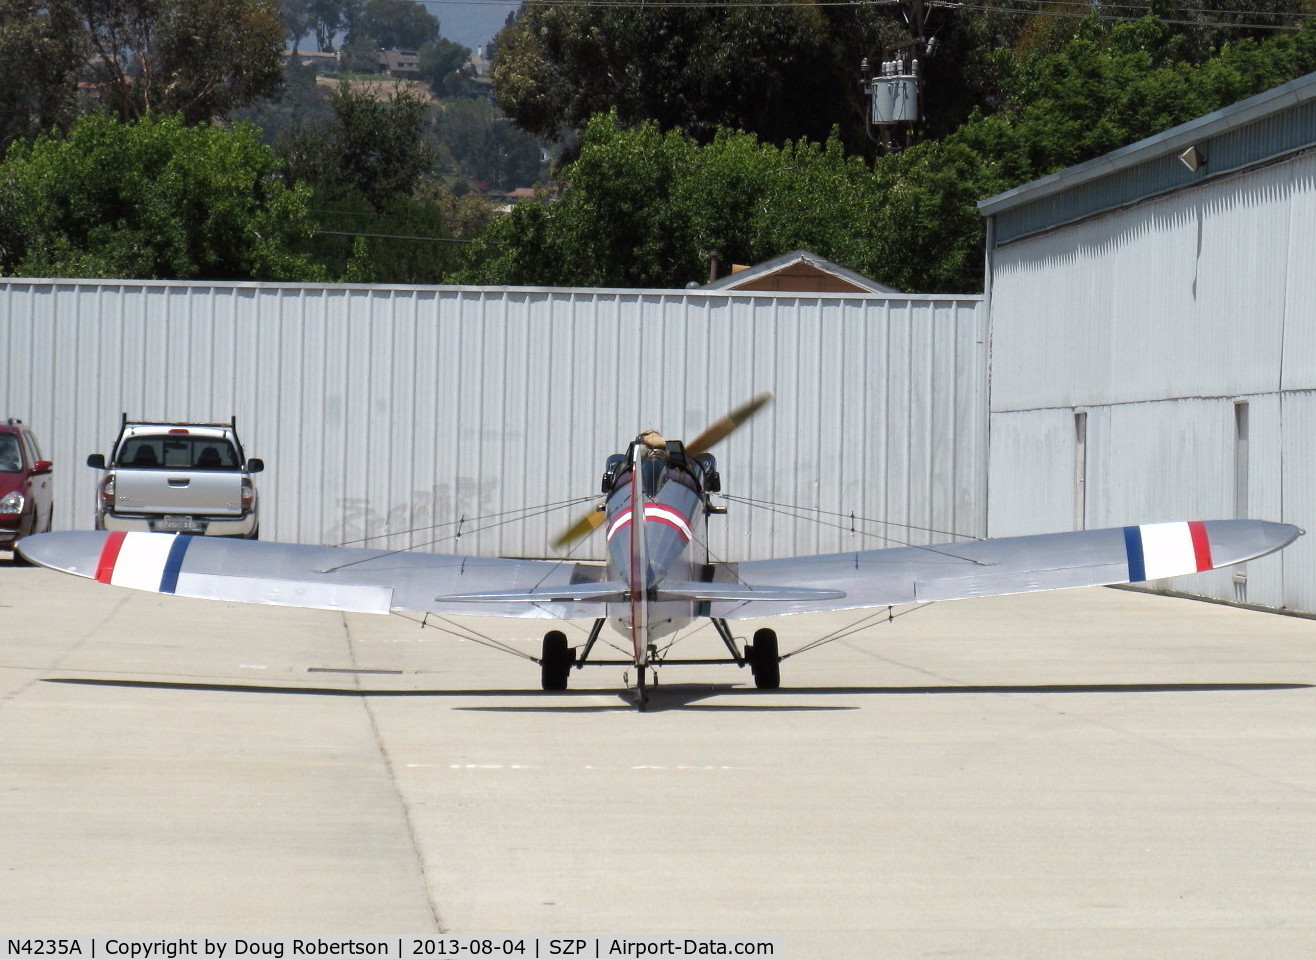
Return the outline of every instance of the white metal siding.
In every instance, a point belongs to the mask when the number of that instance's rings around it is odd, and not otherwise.
[[[1286,292],[1291,274],[1312,272],[1290,263],[1290,235],[1310,232],[1310,209],[1292,205],[1294,193],[1309,192],[1315,156],[1187,191],[1000,248],[995,252],[992,284],[994,352],[992,402],[994,410],[1118,403],[1204,395],[1233,396],[1276,390],[1286,330]],[[1310,254],[1312,238],[1301,239]],[[1300,211],[1308,219],[1291,222]]]
[[[1007,412],[992,416],[989,464],[989,536],[1038,534],[1070,529],[1074,526],[1075,466],[1075,437],[1073,413],[1068,408]]]
[[[1057,427],[1079,410],[1088,412],[1086,519],[1088,527],[1235,515],[1236,402],[1248,402],[1248,514],[1316,528],[1316,460],[1311,452],[1316,413],[1316,156],[1304,155],[999,247],[992,252],[991,536],[1034,531],[1030,506],[1041,503],[1049,526],[1061,518],[1070,493],[1058,488],[1074,461],[1073,434]],[[1223,599],[1316,612],[1316,536],[1309,536],[1277,557],[1248,564],[1241,579],[1228,570],[1164,583],[1165,588]],[[1040,482],[1058,489],[1050,496],[1036,488]]]
[[[1283,552],[1283,579],[1282,590],[1285,607],[1316,613],[1316,390],[1285,392],[1281,397],[1283,433],[1283,442],[1278,454],[1282,461],[1282,492],[1283,514],[1309,531],[1299,544]]]
[[[31,422],[56,463],[56,527],[87,528],[96,473],[82,465],[88,453],[107,452],[121,415],[172,420],[236,420],[248,454],[267,460],[260,477],[263,538],[335,544],[388,535],[369,544],[483,554],[538,555],[583,506],[517,519],[504,513],[595,493],[604,459],[646,426],[689,438],[715,418],[762,390],[774,392],[775,404],[716,450],[727,493],[830,512],[827,526],[734,504],[727,519],[713,519],[711,547],[719,558],[738,559],[884,545],[863,533],[887,529],[863,519],[896,521],[893,539],[928,542],[927,528],[980,537],[985,531],[986,329],[979,298],[800,296],[722,293],[11,280],[0,283],[0,414]]]

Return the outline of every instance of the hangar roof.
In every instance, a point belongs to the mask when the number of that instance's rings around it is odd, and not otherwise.
[[[1015,239],[1281,157],[1316,145],[1316,74],[1310,74],[1128,146],[978,202],[980,213],[995,220],[995,243],[999,245]],[[1194,171],[1178,155],[1195,146],[1200,162]]]

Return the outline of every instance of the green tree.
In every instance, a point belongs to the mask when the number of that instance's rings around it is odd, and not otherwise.
[[[841,119],[848,99],[840,85],[856,78],[837,76],[834,47],[820,6],[782,2],[720,6],[588,6],[550,0],[527,0],[517,18],[497,36],[493,82],[498,103],[522,128],[541,137],[553,137],[564,127],[580,130],[591,115],[614,108],[623,123],[657,122],[662,129],[680,129],[702,139],[711,139],[717,126],[738,127],[775,142],[802,135],[824,139],[830,127]]]
[[[436,96],[443,97],[470,96],[469,85],[460,72],[472,56],[470,49],[444,37],[438,37],[419,48],[417,66],[422,78]]]
[[[47,3],[40,0],[0,0],[0,157],[7,145],[15,139],[33,136],[42,129],[52,127],[64,129],[71,123],[77,111],[76,86],[78,65],[86,56],[85,38],[78,28],[78,22],[70,3]]]
[[[920,144],[875,165],[887,217],[885,227],[873,235],[896,245],[878,260],[904,268],[893,272],[896,285],[907,289],[969,291],[981,288],[983,223],[975,208],[978,200],[1101,155],[1316,70],[1316,25],[1261,41],[1246,39],[1224,45],[1218,55],[1198,65],[1175,59],[1177,32],[1153,17],[1133,22],[1103,25],[1092,18],[1081,23],[1058,49],[996,54],[1005,96],[999,112],[975,117],[942,140]]]
[[[368,0],[356,22],[354,34],[368,37],[382,49],[417,50],[424,44],[434,41],[439,35],[440,23],[422,5],[414,0]]]
[[[777,147],[743,133],[722,130],[704,145],[652,122],[627,127],[616,114],[591,120],[581,138],[579,157],[560,172],[567,189],[553,207],[522,203],[468,251],[464,267],[453,278],[465,282],[679,287],[703,278],[709,250],[749,264],[802,246],[901,290],[969,293],[982,288],[983,226],[976,201],[1063,168],[1087,160],[1316,69],[1316,24],[1263,42],[1246,39],[1226,45],[1217,56],[1197,66],[1172,59],[1173,33],[1155,19],[1112,25],[1086,21],[1059,48],[997,54],[1004,98],[999,112],[975,117],[941,140],[929,140],[871,162],[847,154],[839,140],[793,142]]]
[[[308,20],[310,29],[316,37],[317,50],[322,53],[333,52],[335,37],[341,33],[352,33],[363,8],[363,0],[294,0],[300,4],[304,4],[304,15]]]
[[[277,161],[252,127],[186,126],[178,116],[150,117],[125,123],[95,113],[79,119],[67,134],[50,133],[13,145],[0,166],[0,208],[12,216],[0,246],[0,272],[10,275],[194,279],[315,280],[324,275],[293,248],[316,228],[307,211],[307,190],[283,185]]]
[[[1000,111],[972,119],[946,139],[972,149],[990,169],[992,181],[1004,189],[1084,161],[1228,105],[1316,69],[1316,25],[1263,41],[1247,39],[1225,45],[1214,58],[1197,65],[1174,58],[1179,34],[1153,17],[1133,22],[1105,26],[1092,19],[1084,20],[1060,49],[1022,54],[999,50],[996,60],[1005,93]]]
[[[284,29],[289,48],[295,54],[299,51],[302,38],[313,28],[313,17],[310,10],[309,0],[279,0],[279,16]]]
[[[869,164],[848,156],[835,138],[823,146],[801,142],[780,147],[765,144],[750,134],[723,129],[703,147],[676,129],[663,132],[654,121],[625,129],[615,115],[591,120],[580,140],[579,156],[560,172],[569,187],[556,204],[520,203],[468,252],[465,269],[453,277],[463,282],[579,284],[583,286],[678,287],[707,278],[709,254],[715,250],[727,261],[753,263],[802,245],[865,272],[875,266],[863,257],[867,248],[852,241],[856,218],[880,201]]]
[[[79,113],[102,104],[123,119],[137,118],[151,111],[178,113],[190,124],[226,117],[234,110],[276,91],[281,80],[283,29],[273,0],[0,0],[0,146],[47,128],[66,130]],[[79,96],[78,81],[85,81],[86,94]]]
[[[516,127],[492,104],[480,98],[467,98],[450,101],[443,105],[437,133],[439,143],[452,161],[450,173],[468,180],[505,188],[528,186],[536,182],[544,171],[539,144],[533,137]]]
[[[379,211],[385,210],[396,198],[408,196],[433,170],[438,154],[427,142],[431,119],[429,103],[402,88],[397,88],[388,100],[379,100],[342,82],[332,100],[333,122],[309,125],[300,132],[284,134],[275,147],[286,163],[290,182],[307,182],[322,199],[339,200],[358,194]]]
[[[314,65],[304,65],[299,58],[291,57],[285,63],[283,84],[276,96],[260,100],[233,112],[232,119],[249,121],[261,128],[264,141],[272,146],[284,131],[300,129],[330,122],[334,116],[331,106],[332,93],[317,83],[317,72]]]
[[[274,0],[75,0],[75,7],[84,27],[92,56],[87,68],[93,86],[100,90],[101,101],[124,120],[141,117],[152,111],[180,114],[186,123],[197,123],[225,116],[232,110],[275,91],[282,80],[283,29]]]
[[[486,228],[490,205],[478,198],[455,198],[434,174],[438,151],[432,144],[432,120],[430,104],[400,88],[385,101],[343,83],[332,99],[333,118],[330,122],[306,124],[299,132],[281,135],[276,148],[286,163],[286,177],[309,188],[321,231],[300,248],[336,279],[360,282],[436,283],[456,266],[464,240]]]
[[[458,265],[466,238],[483,231],[492,215],[490,204],[478,197],[455,198],[439,181],[425,181],[409,196],[395,198],[385,210],[378,210],[357,196],[326,202],[316,210],[323,229],[306,248],[333,278],[350,282],[407,283],[438,283]]]
[[[375,74],[382,71],[380,56],[381,49],[375,41],[363,34],[356,34],[339,48],[337,55],[338,64],[343,72],[362,74]]]

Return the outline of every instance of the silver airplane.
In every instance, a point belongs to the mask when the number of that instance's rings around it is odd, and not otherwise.
[[[606,462],[602,483],[603,501],[557,539],[560,548],[603,526],[608,545],[605,565],[567,560],[490,558],[238,540],[168,533],[56,532],[25,538],[17,547],[30,562],[112,585],[190,597],[385,614],[391,612],[593,620],[584,648],[572,648],[562,630],[546,631],[538,660],[543,690],[566,690],[571,671],[589,665],[623,665],[636,669],[636,704],[646,704],[646,671],[666,664],[729,663],[749,667],[758,689],[779,688],[781,655],[775,630],[762,628],[741,648],[728,622],[777,615],[900,605],[1075,587],[1119,584],[1179,576],[1247,561],[1282,549],[1304,532],[1295,525],[1254,520],[1182,521],[1029,536],[741,562],[711,562],[703,530],[721,481],[710,449],[767,403],[763,394],[723,418],[686,445],[646,431]],[[656,643],[700,618],[709,618],[728,651],[725,659],[673,660]],[[629,641],[629,660],[605,660],[591,656],[602,630],[609,623]]]

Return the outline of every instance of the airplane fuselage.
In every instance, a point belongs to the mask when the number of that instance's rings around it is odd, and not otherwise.
[[[697,604],[689,600],[664,600],[659,597],[663,580],[687,581],[697,579],[697,572],[708,558],[694,559],[690,549],[692,542],[702,543],[701,531],[705,512],[704,465],[675,451],[671,455],[657,454],[638,443],[633,444],[626,463],[617,473],[605,505],[605,531],[608,553],[608,579],[628,584],[627,603],[608,603],[607,616],[614,628],[630,639],[636,666],[646,663],[653,640],[681,629],[695,617]]]

